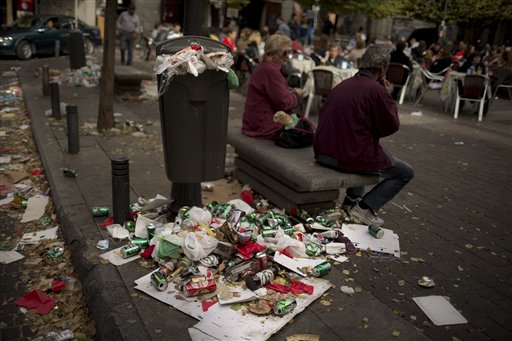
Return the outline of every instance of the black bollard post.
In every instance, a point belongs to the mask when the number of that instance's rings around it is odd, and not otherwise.
[[[122,156],[120,157],[115,157],[111,159],[112,177],[112,187],[113,213],[114,223],[123,225],[129,218],[130,213],[129,208],[130,202],[129,173],[129,158]]]
[[[72,154],[76,154],[80,151],[79,133],[79,123],[77,105],[66,105],[67,123],[68,147],[68,153]]]
[[[58,82],[51,82],[50,85],[51,106],[52,108],[52,115],[55,119],[59,120],[61,119],[60,102],[59,86]]]
[[[42,80],[43,96],[49,96],[49,67],[46,63],[42,68]]]
[[[200,183],[173,183],[171,190],[171,197],[174,201],[167,206],[174,218],[181,207],[186,206],[192,207],[193,206],[202,206],[201,185]]]
[[[60,40],[55,40],[54,45],[54,51],[55,57],[59,57],[60,55]]]

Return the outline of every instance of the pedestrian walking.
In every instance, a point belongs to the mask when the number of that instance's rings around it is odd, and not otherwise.
[[[390,55],[386,47],[379,46],[370,46],[362,57],[358,73],[353,77],[342,82],[332,90],[319,114],[318,128],[314,139],[314,152],[317,162],[325,166],[349,173],[378,174],[383,180],[365,194],[364,187],[347,188],[345,200],[342,205],[357,222],[368,225],[382,226],[384,222],[377,214],[378,210],[398,193],[414,177],[414,171],[410,165],[390,155],[379,143],[379,139],[394,134],[400,127],[396,104],[390,95],[391,85],[385,78],[390,59]]]
[[[122,12],[117,21],[117,26],[120,36],[120,40],[121,62],[124,65],[131,65],[133,60],[133,50],[135,42],[141,30],[140,22],[138,16],[135,12],[136,7],[134,3],[130,3],[127,11]],[[127,52],[127,59],[125,58]]]

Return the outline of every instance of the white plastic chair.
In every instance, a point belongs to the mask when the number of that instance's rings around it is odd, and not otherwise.
[[[433,73],[421,67],[420,68],[421,76],[422,78],[421,93],[414,104],[415,106],[421,101],[425,94],[429,90],[439,90],[442,88],[442,84],[444,80],[444,73],[449,69],[447,68],[437,73]]]
[[[478,122],[482,122],[484,104],[487,93],[487,80],[485,76],[477,75],[466,75],[463,80],[464,84],[462,89],[460,89],[458,89],[456,99],[454,115],[454,119],[457,119],[459,111],[460,105],[460,101],[463,100],[473,102],[479,102]],[[462,95],[460,92],[462,91]]]

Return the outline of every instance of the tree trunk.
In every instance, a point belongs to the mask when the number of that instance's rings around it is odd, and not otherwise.
[[[100,92],[97,128],[100,132],[114,127],[113,107],[114,89],[114,76],[115,54],[116,30],[116,16],[117,4],[116,0],[106,0],[105,21],[105,38],[103,44],[103,55],[102,74],[100,86]]]

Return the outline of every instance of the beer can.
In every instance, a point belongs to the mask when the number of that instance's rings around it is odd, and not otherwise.
[[[63,171],[64,176],[67,177],[76,177],[77,175],[77,170],[66,168],[64,168]]]
[[[368,232],[374,237],[379,239],[382,238],[383,238],[384,234],[384,230],[383,230],[379,227],[374,225],[370,225],[368,228]]]
[[[275,314],[278,316],[283,316],[291,312],[297,305],[295,298],[291,297],[286,298],[286,299],[276,302],[273,309]]]
[[[277,230],[263,230],[261,233],[262,237],[265,238],[272,238],[276,236],[277,232]]]
[[[329,273],[332,267],[330,263],[328,262],[324,262],[314,267],[311,272],[314,277],[321,277]]]
[[[4,174],[6,170],[4,166],[0,166],[0,174]]]
[[[322,254],[323,250],[323,246],[318,244],[312,243],[310,243],[306,245],[306,254],[311,257],[319,256]]]
[[[150,278],[151,282],[150,283],[159,291],[163,291],[167,289],[168,285],[166,278],[160,271],[156,271],[151,274]]]
[[[267,255],[265,251],[261,251],[256,254],[255,259],[257,260],[259,267],[260,272],[262,270],[268,268],[269,264],[268,263],[268,259]]]
[[[61,246],[57,246],[52,248],[47,251],[47,257],[50,259],[54,259],[59,257],[63,255],[64,251],[64,248]]]
[[[134,232],[135,231],[135,227],[136,223],[135,222],[130,220],[131,221],[127,221],[124,223],[124,227],[130,232]]]
[[[195,282],[191,281],[187,283],[183,286],[183,293],[185,297],[191,297],[213,292],[217,289],[216,282],[214,279],[207,279],[209,280],[199,281]]]
[[[109,214],[109,208],[107,207],[93,207],[92,210],[92,215],[95,217],[99,217],[108,216]]]
[[[214,255],[210,255],[206,257],[199,260],[199,263],[205,267],[209,268],[218,266],[219,264],[219,260],[217,256]]]
[[[173,261],[169,261],[167,262],[159,268],[158,272],[159,272],[166,278],[170,276],[174,270],[175,268],[175,264]]]
[[[185,256],[181,258],[180,258],[177,263],[177,266],[182,268],[185,269],[190,267],[193,265],[193,261],[189,258]]]
[[[284,227],[280,229],[285,233],[283,234],[285,234],[289,236],[293,236],[293,227]]]
[[[149,243],[148,239],[140,238],[135,238],[131,240],[131,244],[136,245],[137,245],[142,249],[147,249],[145,248],[149,247]]]
[[[148,237],[147,239],[150,240],[154,237],[156,229],[156,227],[155,225],[150,223],[146,226]]]
[[[135,256],[137,256],[141,250],[140,246],[139,245],[129,244],[120,249],[121,256],[125,259],[128,258]]]

